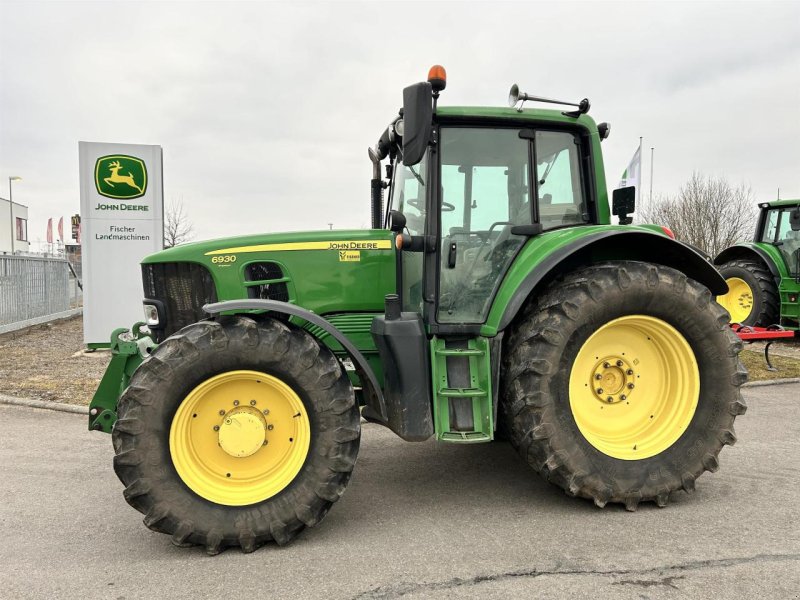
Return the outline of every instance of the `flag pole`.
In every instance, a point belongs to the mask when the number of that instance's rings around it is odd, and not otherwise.
[[[639,149],[640,165],[639,182],[639,186],[641,189],[643,184],[642,171],[643,158],[642,155],[642,141],[643,139],[641,135],[639,138]],[[643,200],[643,194],[640,195],[642,196],[639,200]],[[643,206],[640,208],[644,208]]]
[[[651,147],[651,159],[650,182],[649,203],[652,203],[652,196],[653,176],[654,154],[654,147]]]

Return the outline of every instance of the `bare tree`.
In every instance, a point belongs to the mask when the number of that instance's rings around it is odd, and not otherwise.
[[[639,217],[645,222],[666,226],[672,230],[677,238],[702,250],[713,257],[727,247],[752,236],[757,214],[757,205],[751,189],[744,184],[734,187],[726,179],[707,176],[694,172],[675,196],[658,196],[651,204],[640,211]]]
[[[164,228],[164,248],[170,248],[191,240],[193,236],[193,225],[190,221],[187,214],[184,209],[182,200],[170,202],[165,213]]]

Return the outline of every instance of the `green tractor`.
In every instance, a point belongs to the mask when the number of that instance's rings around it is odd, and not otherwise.
[[[729,292],[716,299],[730,313],[732,322],[751,327],[764,327],[779,326],[784,329],[800,332],[800,200],[781,200],[760,204],[760,212],[753,241],[740,243],[723,250],[714,260],[729,287]]]
[[[234,545],[247,552],[270,540],[284,545],[305,528],[317,524],[344,492],[360,449],[361,418],[387,427],[405,440],[468,444],[490,442],[502,434],[537,472],[572,496],[590,499],[600,508],[612,501],[634,511],[642,500],[665,506],[674,490],[692,491],[700,474],[717,470],[720,449],[735,442],[733,419],[747,410],[739,389],[748,376],[738,359],[741,343],[728,327],[728,313],[713,300],[728,291],[724,280],[707,259],[657,226],[632,226],[633,188],[615,190],[610,211],[600,144],[610,129],[588,117],[589,102],[570,103],[529,96],[512,87],[511,108],[442,108],[436,102],[445,85],[444,69],[435,66],[426,81],[404,88],[403,108],[368,152],[372,162],[371,229],[258,235],[188,244],[151,255],[142,262],[146,322],[112,334],[113,360],[91,404],[89,428],[112,433],[115,471],[125,486],[124,499],[143,514],[147,527],[171,535],[175,545],[203,545],[211,555]],[[525,100],[561,104],[573,109],[522,109]]]

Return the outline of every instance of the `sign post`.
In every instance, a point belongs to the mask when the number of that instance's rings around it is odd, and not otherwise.
[[[163,249],[163,206],[162,151],[161,146],[79,142],[81,211],[79,223],[82,247],[82,268],[84,288],[84,343],[90,348],[108,346],[111,332],[116,328],[129,326],[142,318],[142,283],[139,263],[147,255]]]

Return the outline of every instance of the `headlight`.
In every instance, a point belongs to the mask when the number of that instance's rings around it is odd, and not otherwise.
[[[157,326],[159,325],[159,318],[158,311],[156,306],[151,304],[144,304],[144,311],[145,321],[148,327]]]

